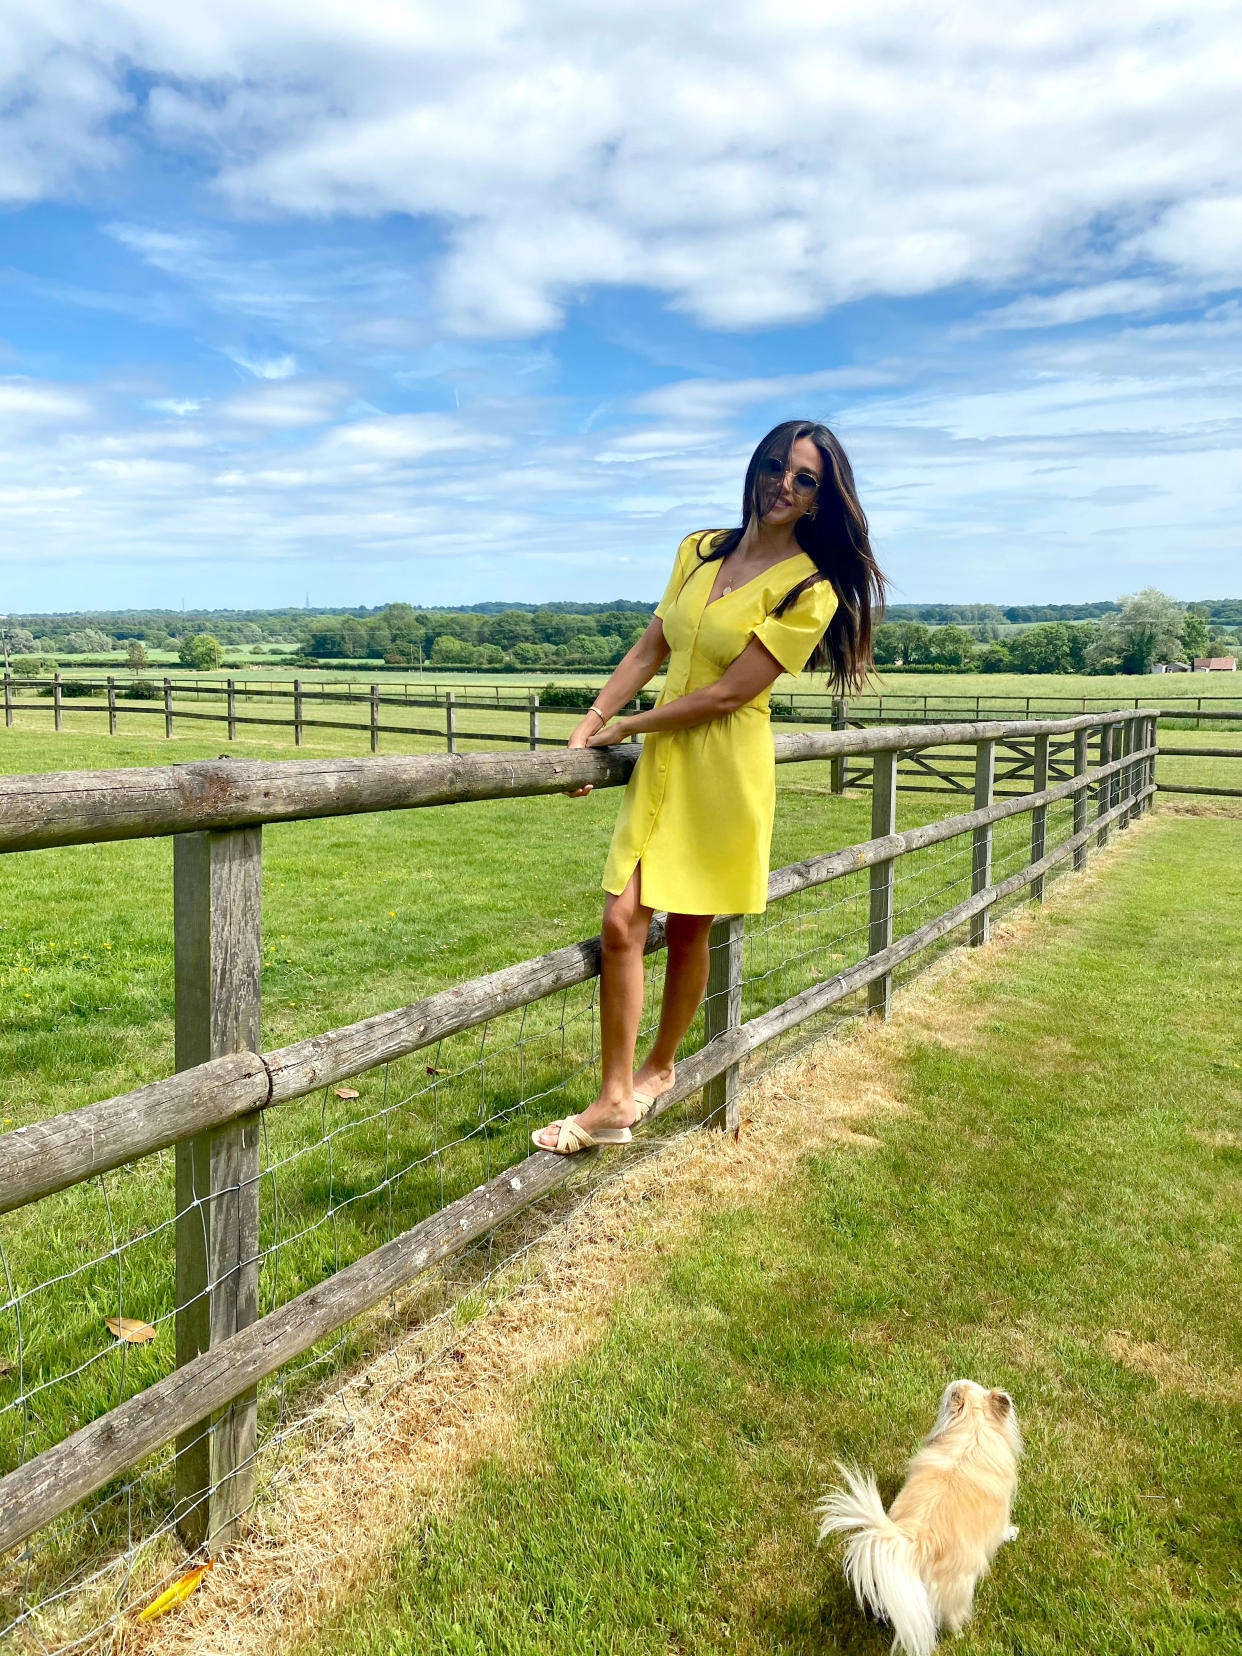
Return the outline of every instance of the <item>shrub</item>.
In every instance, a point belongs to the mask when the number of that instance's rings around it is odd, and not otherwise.
[[[120,693],[124,699],[137,700],[159,700],[162,694],[162,689],[149,679],[137,678]]]
[[[28,655],[15,657],[11,662],[11,670],[14,675],[20,677],[38,677],[55,672],[58,664],[55,657],[46,655]]]

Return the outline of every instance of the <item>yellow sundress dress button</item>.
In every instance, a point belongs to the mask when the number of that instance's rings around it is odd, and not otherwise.
[[[775,765],[768,690],[734,712],[686,730],[647,733],[623,798],[602,877],[603,889],[619,895],[640,864],[640,900],[649,907],[685,914],[760,913],[766,908],[771,836],[775,810]],[[700,558],[701,533],[682,540],[667,587],[657,610],[670,651],[658,706],[717,681],[754,635],[791,675],[801,673],[827,627],[838,602],[830,582],[822,579],[807,588],[779,618],[771,613],[791,588],[817,571],[813,559],[800,551],[709,603],[718,562]]]

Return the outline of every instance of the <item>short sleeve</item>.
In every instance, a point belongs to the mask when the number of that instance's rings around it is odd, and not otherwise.
[[[829,580],[822,578],[802,592],[780,617],[770,613],[755,629],[753,634],[780,663],[786,672],[795,676],[802,672],[822,637],[837,607],[837,595]]]
[[[689,572],[689,561],[694,555],[693,548],[701,536],[692,534],[685,537],[679,545],[672,570],[664,594],[654,610],[654,615],[662,619],[679,592]]]

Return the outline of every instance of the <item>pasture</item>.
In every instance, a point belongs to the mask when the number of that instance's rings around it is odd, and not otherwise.
[[[270,827],[265,832],[264,1045],[269,1047],[372,1012],[595,931],[599,920],[598,873],[617,804],[602,790],[584,800],[530,799]],[[0,989],[7,1002],[3,1062],[6,1127],[101,1097],[172,1070],[171,853],[165,841],[43,851],[0,862],[8,942]],[[105,1267],[27,1307],[25,1382],[81,1364],[75,1388],[49,1390],[21,1427],[29,1453],[161,1370],[157,1351],[130,1353],[121,1365],[99,1360],[98,1323],[115,1301],[115,1270]],[[281,1300],[374,1241],[384,1199],[367,1201],[364,1167],[390,1146],[366,1132],[347,1135],[301,1163],[304,1198],[282,1191]],[[413,1105],[435,1090],[437,1132],[442,1108],[464,1147],[446,1185],[443,1166],[432,1170],[426,1199],[448,1199],[512,1158],[528,1123],[484,1121],[469,1094],[482,1088],[482,1060],[447,1057],[445,1083],[427,1083],[417,1063],[363,1081],[360,1106],[308,1099],[275,1130],[273,1161],[299,1158],[298,1135],[342,1132],[351,1114],[404,1087]],[[168,1165],[153,1157],[139,1178],[115,1181],[103,1202],[95,1188],[66,1192],[35,1226],[18,1227],[10,1243],[26,1278],[50,1280],[69,1252],[141,1233],[164,1198]],[[216,756],[219,739],[103,737],[71,724],[58,736],[21,726],[7,732],[2,754],[7,771],[80,768]],[[829,794],[825,765],[781,766],[774,866],[869,835],[869,801]],[[845,898],[827,915],[810,908],[790,922],[810,935],[775,946],[769,998],[792,992],[830,960],[866,951],[857,898]],[[170,1298],[168,1247],[156,1229],[150,1246],[129,1247],[125,1266],[127,1309],[152,1314]],[[531,1027],[522,1062],[546,1062],[550,1097],[565,1080],[566,1020]],[[592,1052],[589,998],[569,1030],[571,1087],[588,1087]],[[898,796],[902,824],[946,813],[953,800]],[[293,756],[293,749],[251,739],[229,745],[235,755]],[[927,895],[963,875],[945,859],[927,869]],[[504,1052],[488,1057],[490,1087],[506,1074]],[[998,834],[999,862],[1021,849]],[[325,1189],[332,1227],[322,1228]],[[308,743],[299,756],[331,751]]]
[[[1015,1517],[1022,1530],[980,1590],[975,1625],[950,1647],[961,1656],[1202,1656],[1236,1648],[1241,1605],[1236,1470],[1242,1448],[1242,1350],[1235,1289],[1242,1245],[1241,1047],[1229,986],[1242,973],[1237,822],[1156,815],[1081,894],[1064,890],[1032,927],[898,1011],[892,1025],[848,1043],[754,1117],[748,1133],[811,1141],[786,1178],[760,1142],[751,1179],[719,1148],[669,1178],[657,1207],[629,1207],[638,1235],[609,1249],[597,1229],[583,1240],[581,1299],[588,1304],[611,1263],[607,1317],[586,1350],[523,1381],[490,1430],[483,1414],[472,1468],[450,1501],[424,1492],[406,1532],[374,1549],[298,1656],[409,1656],[428,1650],[548,1656],[680,1650],[881,1656],[890,1640],[852,1607],[831,1545],[816,1552],[810,1510],[838,1457],[859,1456],[889,1497],[947,1379],[967,1373],[1013,1390],[1028,1440]],[[457,1339],[466,1371],[489,1374],[486,1334]],[[287,1649],[283,1636],[246,1629],[244,1651]],[[824,1127],[842,1101],[859,1100],[838,1143]],[[552,1279],[572,1296],[575,1254],[554,1260]],[[467,1413],[483,1405],[445,1380]],[[216,1628],[208,1617],[180,1648]]]

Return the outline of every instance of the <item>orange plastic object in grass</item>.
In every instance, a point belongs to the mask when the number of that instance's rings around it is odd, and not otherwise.
[[[214,1567],[214,1559],[188,1571],[140,1612],[136,1620],[145,1621],[163,1614],[188,1597],[198,1586],[208,1571]]]

